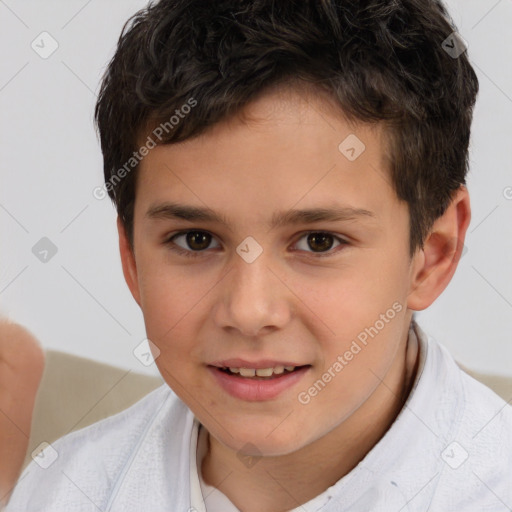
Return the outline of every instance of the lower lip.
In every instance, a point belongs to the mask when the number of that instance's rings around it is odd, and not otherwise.
[[[245,378],[235,374],[230,374],[223,371],[216,367],[209,366],[208,368],[216,380],[223,389],[232,396],[236,398],[248,401],[262,401],[274,399],[279,395],[299,382],[305,374],[310,368],[310,366],[303,367],[292,372],[288,372],[274,377],[270,379],[260,380]]]

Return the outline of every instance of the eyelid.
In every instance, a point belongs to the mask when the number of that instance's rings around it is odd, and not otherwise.
[[[166,237],[164,244],[172,244],[178,247],[178,250],[195,254],[205,253],[208,249],[200,251],[194,251],[180,246],[174,242],[175,239],[182,236],[187,236],[189,233],[194,232],[205,233],[211,236],[212,240],[217,240],[218,246],[213,248],[217,248],[220,245],[215,234],[203,229],[191,229],[177,232],[171,235]]]
[[[333,247],[326,251],[322,252],[307,251],[299,249],[298,252],[304,252],[309,255],[314,255],[314,257],[326,257],[335,255],[338,251],[335,249],[349,244],[348,240],[345,239],[333,232],[318,229],[301,232],[294,244],[295,245],[303,238],[313,233],[318,234],[322,234],[329,235],[339,243],[338,245]]]

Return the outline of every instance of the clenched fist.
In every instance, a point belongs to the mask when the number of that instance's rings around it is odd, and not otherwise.
[[[4,319],[0,319],[0,507],[6,504],[18,477],[25,457],[29,439],[32,415],[37,390],[42,377],[44,366],[44,352],[36,339],[25,329],[19,325]]]

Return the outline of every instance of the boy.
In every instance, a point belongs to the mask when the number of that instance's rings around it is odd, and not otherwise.
[[[126,27],[105,76],[96,109],[105,166],[105,190],[116,203],[122,265],[127,285],[142,311],[153,355],[166,384],[124,412],[56,441],[47,454],[59,456],[46,470],[32,463],[22,476],[7,511],[266,511],[504,511],[512,508],[512,409],[495,394],[462,372],[445,349],[425,334],[414,321],[413,312],[427,308],[445,289],[457,267],[471,215],[465,180],[472,111],[479,83],[443,7],[437,0],[302,1],[298,2],[162,0],[136,15]]]

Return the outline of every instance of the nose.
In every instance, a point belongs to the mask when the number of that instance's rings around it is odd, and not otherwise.
[[[275,330],[284,328],[291,318],[291,299],[293,295],[278,276],[279,272],[270,267],[273,266],[263,252],[255,261],[248,263],[238,256],[234,255],[232,268],[220,284],[218,298],[214,312],[214,319],[217,325],[226,330],[236,331],[240,334],[247,337],[256,337]]]

